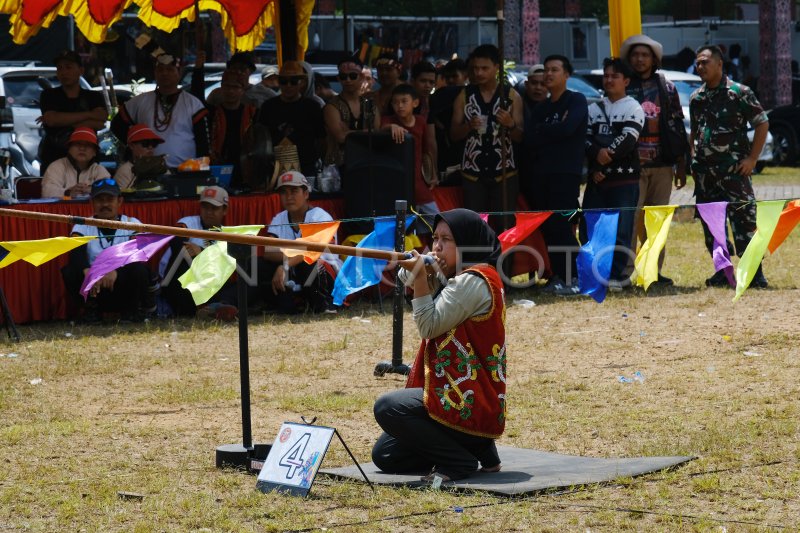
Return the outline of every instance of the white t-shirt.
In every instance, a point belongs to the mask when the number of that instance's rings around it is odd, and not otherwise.
[[[202,221],[199,215],[184,217],[178,220],[178,224],[182,224],[186,226],[186,228],[196,230],[203,230]],[[159,276],[163,279],[165,275],[172,255],[172,251],[170,247],[167,247],[159,263]],[[202,239],[195,237],[190,237],[188,242],[196,245],[203,249],[206,247],[207,243]]]
[[[173,108],[170,120],[166,126],[157,127],[154,118],[154,111],[157,107],[159,121],[165,120],[164,113],[157,101],[157,95],[155,91],[151,91],[133,97],[123,105],[133,124],[142,123],[154,130],[165,141],[157,146],[154,151],[155,155],[167,154],[166,161],[169,168],[176,168],[184,161],[197,156],[193,127],[197,114],[206,110],[201,101],[185,91],[181,91]]]
[[[292,226],[289,220],[288,211],[284,210],[277,214],[272,220],[267,230],[267,233],[281,239],[294,240],[301,238],[301,233],[299,229]],[[305,213],[304,223],[311,223],[328,222],[333,221],[331,215],[321,208],[317,207],[312,207]],[[323,253],[320,259],[335,267],[337,271],[342,267],[342,262],[338,255],[330,253]],[[334,236],[334,245],[337,239]]]
[[[133,236],[135,232],[131,230],[118,229],[112,234],[102,234],[99,227],[82,224],[78,224],[73,227],[71,233],[86,236],[92,236],[97,237],[87,243],[87,252],[90,266],[103,250],[115,245],[128,241]],[[140,224],[139,220],[133,217],[128,217],[124,215],[120,215],[119,221]]]
[[[42,198],[61,198],[64,196],[66,189],[70,188],[79,183],[83,183],[90,184],[97,180],[110,177],[109,172],[102,166],[97,163],[93,163],[85,170],[78,172],[68,158],[64,157],[56,160],[49,165],[46,170],[42,182]]]

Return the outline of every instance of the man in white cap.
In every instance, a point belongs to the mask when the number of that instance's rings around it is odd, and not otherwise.
[[[675,86],[657,71],[661,64],[663,52],[661,44],[645,35],[634,35],[625,40],[620,47],[620,56],[629,63],[634,73],[626,93],[639,102],[645,114],[645,124],[638,140],[638,149],[641,168],[638,207],[634,228],[632,250],[636,250],[638,239],[643,244],[646,238],[642,206],[669,205],[673,181],[679,190],[686,184],[686,155],[688,148],[680,100]],[[659,258],[659,273],[657,283],[664,285],[672,285],[673,281],[660,273],[664,258],[663,250]]]
[[[286,313],[302,312],[304,306],[315,312],[333,312],[331,293],[335,276],[342,264],[340,258],[336,254],[325,253],[314,263],[310,265],[305,262],[303,256],[287,257],[280,249],[267,247],[259,273],[261,291],[267,308]],[[330,222],[334,219],[323,209],[309,205],[309,182],[301,172],[290,171],[279,176],[277,186],[283,210],[274,217],[267,229],[268,236],[284,239],[294,240],[301,237],[300,224]]]
[[[161,278],[162,293],[174,314],[180,316],[195,316],[198,311],[190,292],[182,287],[178,279],[188,268],[194,257],[216,241],[195,238],[176,238],[170,242],[170,248],[166,250],[159,263],[159,274]],[[219,231],[224,224],[229,204],[229,196],[226,190],[217,186],[204,188],[200,196],[199,205],[199,214],[178,219],[177,226],[195,230]],[[237,298],[235,282],[230,282],[211,298],[206,309],[210,317],[225,320],[234,320],[238,311],[236,306]]]

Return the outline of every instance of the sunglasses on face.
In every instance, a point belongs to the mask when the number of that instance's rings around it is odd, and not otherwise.
[[[154,148],[159,144],[157,141],[151,140],[143,140],[145,141],[140,141],[136,144],[138,144],[144,148]]]
[[[279,76],[278,79],[279,85],[288,85],[295,86],[301,84],[306,78],[305,76],[299,75],[297,76]]]
[[[112,178],[103,178],[105,179],[98,180],[94,182],[93,182],[92,186],[95,188],[104,186],[108,185],[109,186],[117,186],[117,182]]]
[[[349,79],[350,80],[356,80],[359,78],[360,74],[361,73],[357,73],[353,72],[347,73],[339,72],[338,77],[339,80],[344,81]]]

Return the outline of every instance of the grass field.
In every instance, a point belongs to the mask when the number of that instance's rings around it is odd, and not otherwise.
[[[346,531],[578,531],[655,530],[740,531],[800,528],[800,360],[800,274],[800,231],[763,263],[772,288],[762,291],[750,290],[734,305],[731,290],[704,288],[703,281],[712,271],[698,222],[673,223],[664,273],[677,280],[675,288],[613,294],[601,306],[586,298],[560,299],[529,290],[510,293],[507,319],[509,419],[501,444],[586,456],[693,455],[698,459],[677,470],[518,500],[443,491],[378,488],[374,494],[363,484],[318,478],[307,500],[256,491],[254,476],[214,468],[214,447],[241,440],[236,326],[196,321],[159,321],[143,326],[76,326],[62,322],[21,326],[22,343],[0,343],[0,529],[39,531],[264,531],[336,529]],[[371,415],[372,402],[382,393],[403,386],[402,377],[373,377],[374,364],[391,356],[391,315],[366,301],[342,313],[317,317],[253,317],[250,332],[254,440],[271,443],[282,421],[317,415],[320,424],[337,427],[358,459],[365,462],[379,430]],[[410,363],[419,341],[406,313],[403,357]],[[323,465],[347,465],[350,459],[335,439]],[[644,384],[622,384],[616,377],[642,371]],[[529,310],[512,302],[523,297],[538,303]],[[124,499],[119,492],[142,495]]]

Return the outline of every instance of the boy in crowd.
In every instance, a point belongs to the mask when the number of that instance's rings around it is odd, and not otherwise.
[[[110,177],[109,172],[95,161],[99,147],[95,131],[88,127],[78,127],[72,133],[69,138],[66,157],[58,159],[50,164],[45,172],[42,182],[42,198],[61,198],[65,196],[75,197],[88,195],[92,183],[99,179]]]

